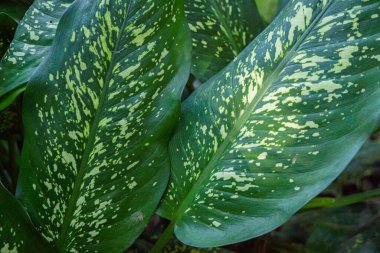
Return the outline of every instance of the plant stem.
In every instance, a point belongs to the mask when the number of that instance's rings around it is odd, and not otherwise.
[[[345,206],[353,204],[362,202],[369,199],[377,197],[380,197],[380,189],[376,189],[369,191],[365,192],[351,195],[342,197],[334,198],[326,197],[316,198],[311,201],[305,206],[300,210],[302,211],[319,208],[328,208]]]
[[[165,230],[149,253],[161,253],[163,248],[164,248],[168,241],[171,239],[172,235],[173,235],[175,222],[173,221],[172,221]]]

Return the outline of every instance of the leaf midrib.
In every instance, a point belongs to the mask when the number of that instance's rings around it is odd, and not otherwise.
[[[129,18],[131,6],[134,1],[132,0],[128,2],[127,10],[121,27],[117,39],[115,46],[113,50],[111,50],[112,56],[108,67],[104,84],[100,99],[98,108],[94,119],[91,125],[91,129],[89,135],[81,161],[80,167],[74,184],[74,188],[70,198],[68,206],[62,226],[61,232],[57,241],[56,244],[59,252],[64,252],[66,236],[68,232],[70,225],[72,219],[75,211],[76,203],[80,195],[80,188],[84,178],[90,154],[92,150],[94,145],[98,127],[105,104],[112,72],[116,63],[115,60],[115,55],[117,55],[119,50],[121,37],[126,26],[127,22]]]
[[[228,134],[225,139],[215,152],[213,156],[203,170],[200,175],[198,179],[192,187],[189,192],[184,199],[182,203],[174,214],[171,222],[175,223],[179,221],[185,213],[184,211],[190,206],[199,190],[205,181],[209,179],[212,170],[216,164],[225,152],[230,145],[234,139],[239,133],[242,127],[246,122],[251,114],[255,109],[258,104],[262,99],[271,86],[273,80],[274,81],[282,71],[290,59],[292,59],[294,55],[297,51],[300,45],[302,44],[309,34],[319,22],[325,13],[329,8],[333,0],[329,0],[324,9],[322,10],[305,31],[300,38],[288,52],[287,54],[281,61],[276,68],[272,73],[264,82],[260,90],[251,103],[247,106],[245,111],[241,117],[235,122],[237,122]]]

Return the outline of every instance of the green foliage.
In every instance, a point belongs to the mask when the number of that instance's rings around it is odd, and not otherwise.
[[[53,41],[58,23],[61,17],[73,0],[36,0],[25,14],[18,27],[8,51],[0,61],[0,97],[2,101],[0,103],[0,110],[4,108],[8,105],[25,89],[25,85],[29,80],[42,61],[48,54]]]
[[[240,246],[220,247],[263,235],[282,225],[283,229],[267,235],[253,242],[252,250],[259,253],[267,249],[271,252],[378,252],[379,244],[377,201],[372,200],[380,194],[376,181],[372,183],[378,168],[378,141],[367,144],[344,174],[317,198],[311,200],[323,191],[343,170],[380,122],[380,80],[380,2],[376,0],[294,0],[290,1],[230,0],[93,0],[8,0],[0,3],[0,53],[3,57],[0,65],[0,252],[121,252],[127,248],[129,252],[229,252]],[[157,216],[152,217],[155,212],[171,220],[164,231],[167,222]],[[284,225],[299,210],[299,214]]]
[[[263,23],[259,15],[255,2],[251,0],[186,0],[185,3],[186,12],[192,34],[193,49],[192,54],[192,74],[201,81],[206,81],[217,73],[229,63],[263,30]]]
[[[270,23],[278,11],[280,7],[280,0],[258,0],[254,1],[256,2],[259,12],[265,22]]]
[[[0,31],[0,58],[3,56],[9,46],[10,43],[13,37],[14,32],[16,28],[17,23],[11,18],[3,13],[0,12],[0,24],[2,24],[2,28]]]
[[[189,73],[189,40],[181,1],[156,0],[152,2],[104,1],[76,1],[63,16],[57,32],[57,37],[48,57],[30,81],[24,99],[24,124],[30,127],[25,129],[25,140],[19,188],[21,198],[37,227],[48,241],[56,243],[59,252],[104,252],[121,251],[134,241],[151,217],[166,187],[169,171],[169,162],[166,147],[171,129],[177,121],[181,94]],[[149,195],[149,202],[140,196]]]
[[[277,245],[287,245],[291,247],[290,242],[303,242],[305,245],[298,245],[298,252],[317,253],[321,252],[332,253],[340,253],[351,252],[360,253],[365,252],[374,253],[379,252],[380,248],[379,240],[380,236],[378,229],[380,224],[379,213],[379,203],[375,201],[371,201],[353,206],[313,211],[309,211],[298,215],[291,219],[281,232],[276,233],[270,240],[277,243]],[[276,253],[295,252],[294,250],[284,250],[285,247],[275,247],[271,250]],[[293,244],[293,249],[297,246]]]
[[[378,98],[380,92],[378,74],[380,69],[378,36],[372,36],[380,33],[380,17],[376,14],[380,6],[379,1],[292,1],[273,23],[261,34],[226,68],[198,89],[184,102],[180,123],[170,145],[172,167],[171,182],[160,212],[175,224],[174,232],[180,240],[189,245],[205,247],[224,245],[241,241],[267,233],[285,222],[294,213],[325,188],[338,176],[370,134],[378,122],[380,102]]]
[[[20,204],[0,183],[0,218],[1,222],[0,227],[0,252],[4,253],[17,252],[44,253],[52,252],[50,247],[35,229],[25,211]]]
[[[23,2],[14,0],[15,1],[4,1],[0,3],[0,14],[5,14],[16,22],[19,23],[23,16],[26,10],[27,10],[28,4]],[[2,23],[0,23],[0,24],[4,24]]]

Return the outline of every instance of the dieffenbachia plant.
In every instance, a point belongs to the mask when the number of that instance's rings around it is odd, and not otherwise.
[[[51,252],[51,248],[33,226],[24,208],[20,204],[4,187],[0,182],[0,253],[27,252],[35,253],[46,252]]]
[[[185,0],[185,7],[190,29],[192,33],[192,42],[193,46],[192,55],[192,74],[202,82],[207,80],[213,76],[234,59],[262,30],[264,25],[260,17],[254,0]]]
[[[228,1],[166,0],[77,0],[68,2],[56,22],[60,24],[46,36],[26,27],[23,36],[50,40],[45,59],[35,59],[34,69],[20,64],[20,73],[29,73],[21,83],[29,81],[24,97],[23,121],[25,129],[21,168],[16,199],[0,186],[0,218],[7,220],[0,225],[0,252],[121,252],[132,244],[142,231],[162,198],[158,213],[172,221],[152,251],[159,253],[174,232],[180,241],[192,246],[210,247],[226,245],[261,235],[281,225],[328,185],[344,168],[380,120],[380,80],[380,2],[376,0],[292,0],[267,29],[238,54],[262,28],[254,1]],[[180,113],[180,97],[191,67],[194,75],[207,81],[184,102]],[[49,0],[36,0],[45,8],[51,7]],[[31,24],[25,18],[19,29]],[[5,71],[17,73],[10,64]],[[39,246],[28,251],[33,241]],[[191,54],[191,33],[193,37],[193,54]],[[216,74],[222,68],[233,58],[233,62]],[[229,52],[221,61],[221,52]],[[15,61],[23,61],[21,54]]]
[[[46,57],[49,52],[54,39],[57,26],[59,21],[63,14],[74,0],[35,0],[22,19],[17,29],[12,42],[8,50],[0,62],[0,110],[4,108],[14,101],[17,95],[24,91],[27,83],[42,61]],[[9,15],[18,17],[23,15],[13,10]]]
[[[380,118],[380,81],[378,77],[380,72],[380,2],[376,0],[293,0],[280,14],[278,18],[227,67],[198,89],[184,102],[180,123],[170,143],[172,171],[168,190],[159,212],[163,216],[172,220],[167,233],[174,229],[176,236],[186,244],[204,247],[216,246],[234,243],[267,233],[282,224],[312,198],[324,189],[340,173],[370,134]]]
[[[18,193],[36,227],[58,252],[120,252],[131,244],[142,231],[155,209],[167,185],[169,164],[167,145],[171,128],[176,124],[180,109],[180,97],[190,71],[190,42],[182,1],[154,0],[116,1],[100,0],[96,1],[75,1],[62,17],[57,30],[57,35],[49,55],[30,80],[24,98],[24,109],[25,139]]]

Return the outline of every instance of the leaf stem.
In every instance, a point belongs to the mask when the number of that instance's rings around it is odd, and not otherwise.
[[[152,249],[151,249],[149,253],[161,253],[163,249],[169,240],[171,239],[174,232],[174,227],[175,223],[176,222],[172,221],[170,223]]]
[[[329,208],[345,206],[357,203],[359,203],[372,198],[380,197],[380,189],[377,189],[365,192],[337,198],[325,197],[316,198],[311,201],[305,206],[300,211],[304,211],[312,209],[323,208]]]

